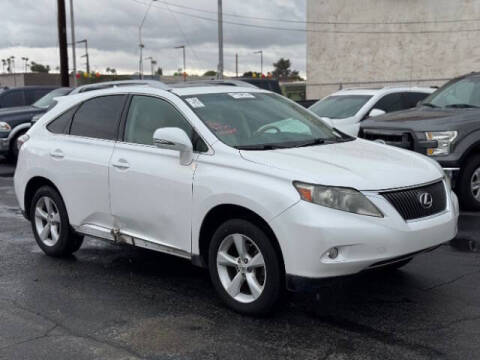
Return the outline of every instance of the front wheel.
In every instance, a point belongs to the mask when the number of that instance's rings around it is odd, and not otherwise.
[[[30,217],[33,231],[36,241],[39,246],[47,255],[57,257],[67,256],[78,250],[81,246],[83,241],[83,237],[73,232],[70,226],[67,212],[60,194],[53,188],[49,186],[42,186],[34,195],[30,211]]]
[[[480,155],[476,155],[466,159],[464,168],[461,170],[457,185],[457,192],[459,196],[461,207],[467,210],[480,210]]]
[[[234,310],[246,314],[265,314],[271,311],[278,302],[284,289],[283,282],[283,273],[279,257],[272,243],[273,239],[269,238],[260,227],[248,221],[240,219],[235,219],[224,222],[214,233],[209,250],[209,268],[212,281],[217,292],[223,301]]]

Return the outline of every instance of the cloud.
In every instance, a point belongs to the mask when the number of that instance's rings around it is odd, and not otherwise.
[[[182,67],[181,51],[172,47],[185,44],[187,49],[187,71],[200,73],[208,69],[216,69],[218,61],[217,22],[186,16],[181,12],[216,20],[216,0],[166,0],[172,4],[203,9],[213,13],[198,12],[179,7],[165,5],[162,0],[153,4],[143,28],[144,57],[152,56],[165,71],[172,72]],[[138,66],[138,27],[144,15],[149,0],[74,0],[76,39],[88,39],[92,69],[102,71],[107,67],[115,67],[119,72],[130,73],[136,71]],[[58,43],[56,25],[56,2],[49,0],[1,0],[0,11],[5,14],[9,14],[0,27],[0,58],[13,55],[18,58],[26,56],[35,61],[48,64],[54,69],[58,64]],[[295,69],[305,72],[306,38],[304,33],[250,28],[224,23],[224,34],[225,70],[232,75],[235,70],[235,53],[239,54],[239,71],[260,70],[260,58],[252,52],[261,48],[264,52],[264,71],[270,71],[272,63],[281,57],[289,57]],[[224,13],[238,16],[225,15],[223,20],[228,21],[270,26],[301,28],[302,24],[289,24],[241,18],[237,15],[281,19],[305,19],[305,0],[251,0],[235,1],[224,1]],[[83,47],[77,49],[77,67],[82,68]],[[67,0],[67,19],[70,13]]]

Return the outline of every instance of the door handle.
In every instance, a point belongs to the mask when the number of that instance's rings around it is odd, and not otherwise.
[[[50,155],[51,157],[56,159],[60,159],[64,158],[64,154],[62,150],[58,149],[56,149],[52,151],[51,150]]]
[[[112,166],[121,170],[125,170],[129,168],[130,166],[126,159],[120,159],[116,162],[112,163]]]

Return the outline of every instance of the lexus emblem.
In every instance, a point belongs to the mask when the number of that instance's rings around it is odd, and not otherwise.
[[[418,198],[421,205],[424,209],[428,209],[432,207],[433,203],[433,198],[431,194],[427,192],[423,192],[418,195]]]

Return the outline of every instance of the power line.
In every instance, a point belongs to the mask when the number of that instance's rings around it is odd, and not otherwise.
[[[360,30],[356,31],[334,30],[317,30],[313,29],[291,28],[253,24],[250,24],[225,20],[223,22],[226,24],[252,28],[282,31],[300,32],[307,33],[341,34],[383,34],[387,35],[392,34],[423,34],[446,33],[461,33],[480,32],[480,28],[468,29],[444,30],[426,30],[412,31],[408,30],[402,31],[380,31]],[[217,23],[217,19],[210,18],[204,16],[187,13],[180,11],[169,9],[170,12],[194,18]],[[142,5],[148,5],[139,0],[131,0]],[[164,10],[166,9],[154,5],[154,7]]]
[[[424,20],[420,21],[412,20],[401,21],[383,22],[352,22],[330,21],[308,21],[292,19],[280,19],[242,15],[224,12],[223,15],[226,16],[241,18],[255,20],[286,23],[307,24],[332,25],[397,25],[420,24],[450,23],[476,22],[480,21],[480,18],[464,19],[455,19],[433,20]],[[166,1],[156,0],[159,3],[178,8],[211,14],[217,14],[217,12],[213,10],[206,10],[187,6],[174,4]]]

